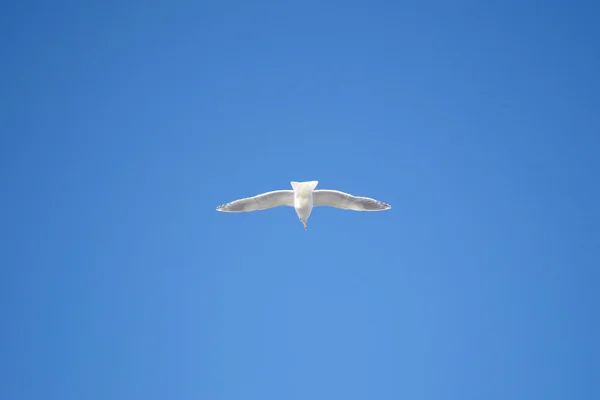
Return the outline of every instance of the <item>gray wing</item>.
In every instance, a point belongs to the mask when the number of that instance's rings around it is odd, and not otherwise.
[[[315,190],[313,193],[313,206],[329,206],[342,209],[358,211],[378,211],[391,209],[390,205],[371,198],[354,196],[350,194],[333,190]]]
[[[287,206],[294,207],[294,194],[293,190],[280,190],[278,191],[267,192],[256,196],[237,200],[218,206],[216,211],[227,212],[248,212],[267,209],[280,206]]]

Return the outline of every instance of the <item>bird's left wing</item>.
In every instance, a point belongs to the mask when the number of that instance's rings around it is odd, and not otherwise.
[[[342,209],[358,211],[376,211],[387,210],[392,207],[388,204],[371,198],[355,196],[340,191],[330,190],[315,190],[313,193],[313,206],[329,206]]]
[[[294,190],[279,190],[264,193],[253,197],[250,197],[237,200],[218,206],[216,211],[227,212],[248,212],[267,209],[282,206],[287,206],[294,207]]]

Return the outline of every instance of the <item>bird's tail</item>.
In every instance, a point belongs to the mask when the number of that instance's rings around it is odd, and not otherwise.
[[[302,188],[303,187],[310,188],[310,190],[314,190],[317,186],[319,182],[317,181],[297,182],[293,181],[291,182],[290,182],[292,187],[295,191]]]

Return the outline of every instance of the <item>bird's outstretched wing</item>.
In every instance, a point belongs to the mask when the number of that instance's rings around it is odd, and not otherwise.
[[[279,190],[264,193],[256,196],[237,200],[218,206],[216,211],[227,212],[248,212],[267,209],[280,206],[287,206],[294,207],[294,190]]]
[[[390,205],[374,199],[365,197],[354,196],[350,194],[339,191],[331,190],[315,190],[313,193],[313,206],[329,206],[342,209],[358,211],[379,211],[391,209]]]

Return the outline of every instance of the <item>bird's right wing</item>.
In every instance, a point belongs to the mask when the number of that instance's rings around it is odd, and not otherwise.
[[[287,206],[294,207],[294,190],[279,190],[277,191],[267,192],[256,196],[237,200],[227,203],[217,207],[217,211],[226,212],[248,212],[267,209],[282,206]]]
[[[313,193],[313,206],[329,206],[342,209],[358,211],[378,211],[390,209],[390,205],[374,199],[365,197],[354,196],[350,194],[339,191],[331,190],[315,190]]]

